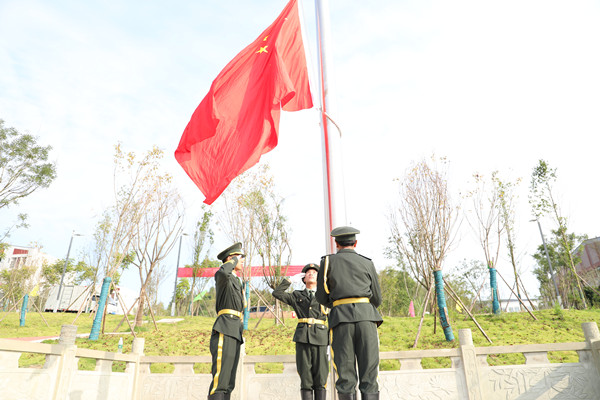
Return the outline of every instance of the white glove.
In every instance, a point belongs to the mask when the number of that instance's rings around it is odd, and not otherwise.
[[[295,275],[294,274],[291,278],[290,276],[290,282],[293,283],[300,283],[302,282],[302,278],[304,278],[305,274],[306,273],[299,273]]]

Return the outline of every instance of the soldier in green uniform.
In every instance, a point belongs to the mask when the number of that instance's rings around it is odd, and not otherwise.
[[[315,400],[326,400],[326,387],[329,365],[327,359],[327,346],[329,342],[328,330],[325,322],[326,318],[326,309],[317,302],[314,294],[319,266],[315,264],[308,264],[301,270],[304,275],[302,279],[306,286],[305,290],[296,290],[290,293],[284,292],[291,284],[291,280],[285,279],[277,286],[273,292],[274,297],[291,306],[295,311],[298,317],[298,322],[293,339],[296,344],[296,360],[297,370],[301,380],[301,400],[313,400],[313,392]]]
[[[356,400],[357,371],[356,364],[358,368],[359,389],[363,400],[379,399],[378,375],[379,361],[379,344],[377,328],[383,321],[377,309],[381,302],[381,291],[373,261],[355,252],[357,229],[345,226],[333,230],[330,235],[335,238],[337,253],[322,257],[317,280],[316,299],[323,305],[331,309],[329,316],[329,326],[331,334],[331,344],[334,366],[337,372],[336,388],[339,400]]]
[[[208,400],[229,400],[235,385],[237,367],[240,355],[240,347],[243,342],[242,334],[243,330],[242,317],[244,302],[242,283],[240,276],[244,263],[244,256],[241,243],[236,243],[223,251],[217,256],[223,263],[215,274],[216,304],[217,318],[213,326],[210,341],[210,350],[212,357],[212,381],[209,388]]]

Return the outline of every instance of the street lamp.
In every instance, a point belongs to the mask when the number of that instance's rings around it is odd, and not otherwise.
[[[175,274],[175,279],[173,296],[171,306],[171,310],[170,314],[172,318],[173,317],[175,313],[176,295],[176,291],[179,265],[181,249],[182,241],[183,236],[190,236],[186,233],[182,233],[181,237],[180,235],[180,240],[178,252],[177,262]]]
[[[540,233],[542,239],[545,252],[551,275],[551,276],[555,289],[558,302],[562,308],[563,308],[561,297],[559,292],[557,283],[555,277],[552,265],[547,248],[545,240],[539,220],[540,219],[536,217],[535,221],[534,219],[529,221],[532,222],[536,221],[537,222]]]
[[[73,230],[72,234],[68,248],[68,249],[65,261],[63,265],[63,268],[60,282],[55,305],[53,312],[56,313],[58,309],[60,303],[64,278],[69,257],[72,244],[74,236],[83,236],[83,234],[76,233]]]

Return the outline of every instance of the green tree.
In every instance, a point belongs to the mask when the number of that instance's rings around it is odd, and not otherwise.
[[[14,128],[5,126],[4,121],[0,118],[0,209],[18,204],[19,200],[31,194],[39,188],[47,188],[56,177],[56,165],[47,161],[52,146],[42,146],[37,143],[37,138],[28,134],[21,134]],[[3,225],[0,235],[0,243],[10,236],[10,230],[22,227],[27,227],[26,221],[27,215],[22,213],[17,215],[17,219],[12,223]]]
[[[379,273],[379,280],[382,292],[382,303],[379,310],[385,315],[390,316],[407,316],[410,303],[417,288],[417,283],[412,279],[407,271],[402,270],[392,267],[388,267]]]
[[[554,186],[557,178],[556,169],[552,169],[546,161],[540,159],[537,166],[533,169],[530,185],[529,202],[534,216],[537,219],[545,215],[551,215],[558,228],[554,231],[561,242],[560,250],[562,251],[562,256],[567,262],[568,270],[572,277],[567,278],[568,282],[573,282],[583,308],[587,308],[585,297],[583,293],[580,277],[578,275],[575,268],[576,263],[572,254],[573,246],[569,239],[567,224],[568,222],[567,218],[562,215],[558,202],[557,204]]]
[[[214,233],[210,227],[211,220],[214,214],[211,211],[206,209],[205,205],[202,205],[203,214],[201,220],[197,221],[196,225],[196,229],[194,233],[193,258],[191,265],[186,265],[186,267],[191,267],[193,272],[192,277],[192,282],[188,300],[190,313],[192,312],[193,298],[199,293],[205,290],[206,286],[210,280],[210,278],[204,278],[200,277],[203,269],[210,265],[206,257],[202,261],[202,255],[207,253],[214,242]],[[199,287],[197,289],[197,283]]]
[[[577,289],[577,284],[576,277],[571,273],[570,264],[572,261],[579,262],[577,256],[573,256],[566,250],[576,247],[577,243],[580,243],[587,239],[587,235],[579,235],[572,233],[564,235],[556,230],[552,230],[552,236],[546,242],[549,257],[553,267],[557,279],[559,292],[563,300],[567,306],[572,306],[579,307],[583,305]],[[540,244],[533,256],[538,265],[533,272],[540,284],[540,296],[544,298],[547,305],[552,305],[557,301],[553,283],[551,280],[550,270],[543,244]],[[564,245],[566,239],[567,246]]]
[[[185,314],[188,302],[190,290],[191,289],[189,279],[186,278],[179,280],[179,281],[176,287],[175,299],[176,303],[176,307],[178,311],[178,314]]]
[[[56,177],[56,167],[54,163],[47,162],[51,146],[39,146],[36,137],[28,134],[21,134],[14,128],[4,127],[4,121],[0,119],[0,209],[17,203],[19,199],[29,195],[39,188],[47,188]]]
[[[0,271],[0,299],[3,299],[2,308],[7,309],[11,308],[19,303],[22,297],[32,289],[33,285],[30,278],[35,272],[35,267],[26,264],[24,265],[18,266]]]

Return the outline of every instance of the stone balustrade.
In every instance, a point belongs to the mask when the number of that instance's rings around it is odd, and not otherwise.
[[[474,347],[470,329],[459,330],[459,348],[451,349],[381,352],[380,360],[395,360],[400,365],[398,370],[380,372],[381,399],[497,400],[569,399],[592,400],[600,399],[600,335],[596,322],[582,324],[586,342],[479,347]],[[143,355],[144,339],[134,339],[132,353],[124,354],[77,348],[74,341],[76,326],[65,325],[62,329],[59,344],[43,344],[0,339],[0,398],[4,400],[30,399],[43,400],[58,399],[81,400],[127,400],[206,399],[211,374],[194,373],[195,364],[211,364],[210,356],[147,356]],[[294,355],[245,356],[241,358],[238,369],[236,389],[231,398],[235,400],[275,400],[299,398],[299,378],[296,371]],[[489,366],[488,356],[515,353],[524,355],[525,364]],[[19,368],[18,361],[22,353],[45,354],[46,361],[43,368]],[[580,359],[575,363],[549,363],[548,352],[576,351]],[[449,358],[449,368],[423,369],[421,360],[436,357]],[[274,374],[263,374],[255,372],[258,363],[277,363],[283,365],[283,372]],[[173,373],[151,373],[151,364],[164,363],[173,365]],[[79,359],[96,359],[95,371],[78,370]],[[125,372],[112,372],[114,362],[125,363]],[[331,375],[328,388],[336,387]],[[328,399],[335,399],[330,389]]]

